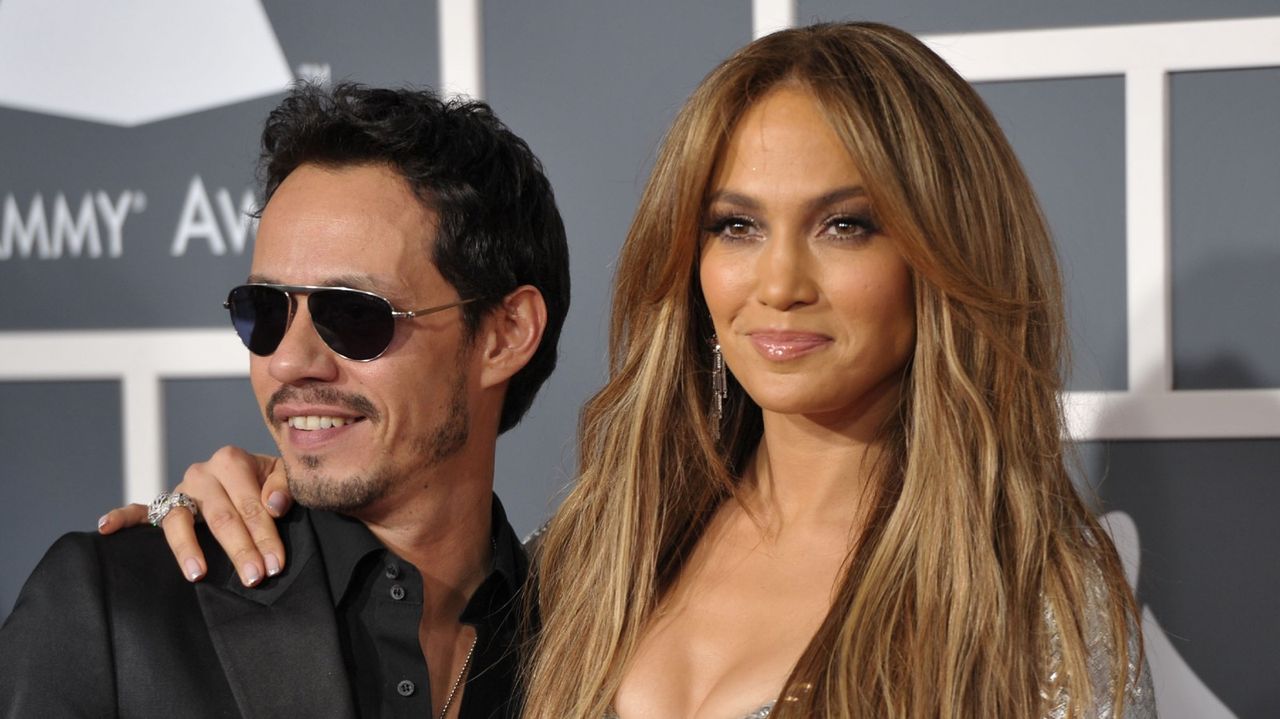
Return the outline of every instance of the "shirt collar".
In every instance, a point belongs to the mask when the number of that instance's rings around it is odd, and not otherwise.
[[[335,607],[341,603],[350,586],[358,565],[370,554],[386,550],[383,546],[364,524],[354,518],[328,511],[312,510],[310,515],[323,559],[331,596]]]
[[[528,573],[528,559],[523,546],[506,516],[503,505],[495,493],[492,504],[492,519],[491,523],[494,551],[490,570],[490,574],[497,573],[506,583],[506,589],[513,594],[522,586]]]
[[[324,563],[332,599],[335,607],[342,601],[351,587],[358,566],[369,554],[387,550],[363,523],[351,517],[327,511],[311,510],[310,515]],[[487,594],[501,589],[506,598],[514,595],[524,582],[528,569],[528,561],[521,544],[508,520],[500,500],[495,494],[492,501],[491,534],[494,549],[488,575],[476,595]],[[470,602],[462,615],[465,622],[472,613],[474,602]]]

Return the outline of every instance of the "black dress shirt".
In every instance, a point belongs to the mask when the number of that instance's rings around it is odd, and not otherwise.
[[[384,547],[361,522],[334,513],[315,511],[310,513],[333,600],[342,655],[359,717],[409,717],[427,719],[433,716],[429,674],[419,642],[419,626],[423,604],[422,577],[416,568]],[[475,628],[477,641],[461,699],[460,718],[517,717],[520,703],[515,691],[518,664],[517,641],[524,607],[520,592],[528,573],[528,560],[495,495],[492,516],[492,561],[489,573],[468,602],[458,621]]]

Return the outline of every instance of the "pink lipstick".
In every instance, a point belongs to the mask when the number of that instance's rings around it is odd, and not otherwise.
[[[762,331],[750,333],[749,337],[752,344],[765,359],[776,362],[783,362],[793,360],[824,348],[832,342],[831,338],[825,335],[812,333],[788,331]]]

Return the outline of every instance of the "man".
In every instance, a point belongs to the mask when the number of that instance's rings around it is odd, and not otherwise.
[[[283,556],[210,560],[205,581],[188,583],[172,571],[161,530],[143,529],[110,536],[71,533],[57,542],[34,572],[0,634],[0,704],[9,716],[510,716],[519,709],[513,690],[527,560],[492,490],[496,436],[518,423],[556,362],[556,344],[568,305],[567,251],[563,226],[538,160],[480,103],[444,103],[429,93],[341,86],[329,92],[306,86],[291,93],[266,121],[261,166],[266,194],[248,283],[232,290],[226,302],[237,331],[250,351],[250,382],[281,456],[296,507],[279,522]],[[157,506],[173,523],[187,509],[171,500]],[[244,454],[226,449],[210,463],[247,461]],[[207,572],[200,562],[186,565],[191,581]],[[202,525],[198,543],[211,550],[213,538]]]

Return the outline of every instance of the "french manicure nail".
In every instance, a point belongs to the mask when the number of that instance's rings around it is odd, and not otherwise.
[[[246,563],[242,568],[242,575],[244,578],[244,585],[252,587],[259,583],[261,579],[261,574],[257,566],[251,563]]]
[[[273,516],[278,517],[283,514],[286,502],[285,496],[280,491],[276,491],[270,494],[267,501],[268,508]]]
[[[100,530],[108,523],[109,519],[108,515],[102,515],[97,521],[97,528]]]
[[[199,563],[195,558],[187,558],[184,562],[184,566],[187,576],[190,581],[195,581],[199,579],[203,576],[203,573]]]
[[[279,559],[272,553],[266,553],[264,557],[268,577],[272,577],[278,574],[281,571]]]

